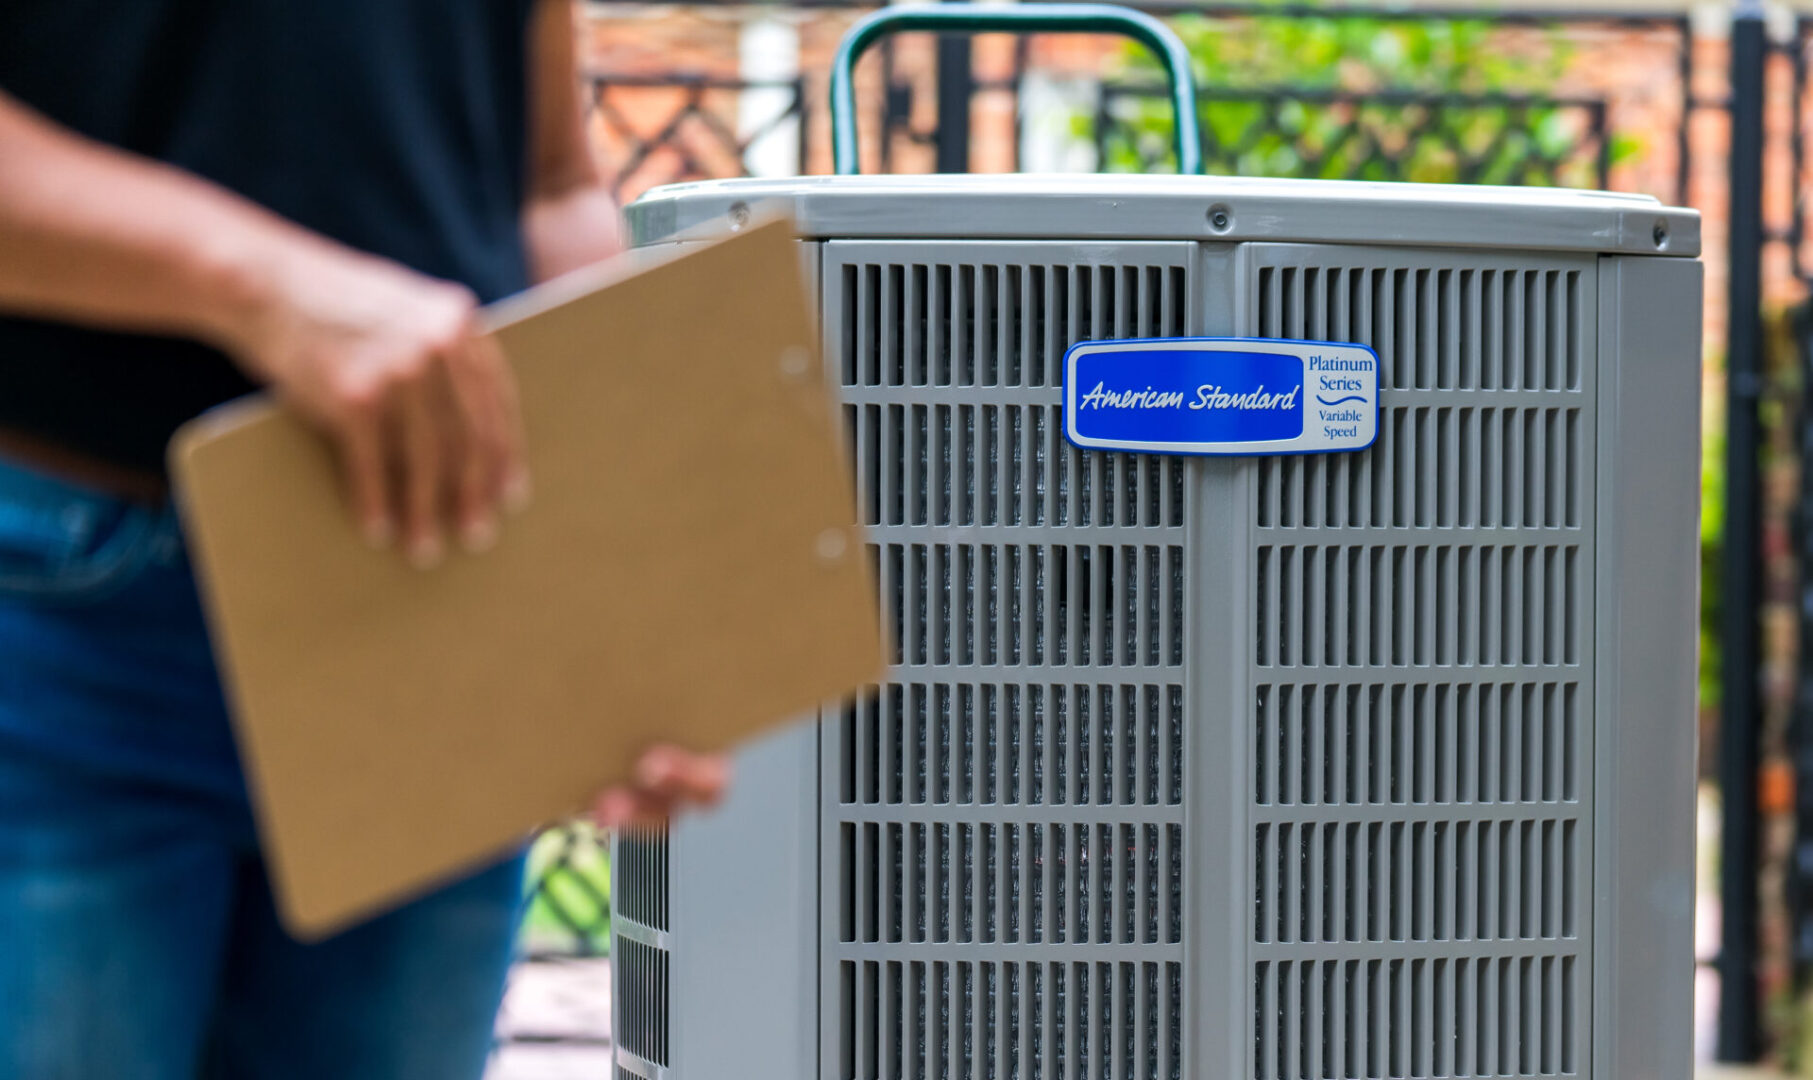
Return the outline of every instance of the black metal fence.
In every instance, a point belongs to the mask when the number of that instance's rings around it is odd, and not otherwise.
[[[1741,10],[1728,52],[1703,61],[1690,20],[1680,14],[1541,10],[1478,12],[1201,4],[1146,0],[1133,5],[1162,16],[1212,20],[1229,28],[1257,20],[1370,20],[1369,24],[1514,28],[1553,42],[1620,34],[1642,36],[1664,59],[1646,73],[1645,95],[1667,106],[1631,119],[1609,88],[1554,92],[1554,83],[1521,88],[1346,85],[1334,81],[1220,84],[1209,73],[1198,114],[1211,171],[1375,180],[1443,179],[1466,182],[1607,187],[1614,183],[1619,146],[1635,138],[1673,162],[1654,194],[1672,202],[1694,204],[1695,126],[1703,116],[1730,130],[1728,219],[1733,225],[1728,256],[1730,431],[1726,481],[1721,766],[1727,812],[1723,847],[1725,938],[1716,962],[1723,985],[1719,1053],[1724,1059],[1749,1060],[1760,1050],[1756,968],[1758,844],[1754,794],[1760,714],[1758,610],[1761,601],[1756,402],[1760,391],[1759,332],[1751,317],[1761,310],[1760,262],[1767,244],[1788,245],[1796,270],[1806,269],[1805,108],[1813,19],[1801,19],[1793,41],[1770,44],[1757,11]],[[678,71],[593,74],[593,122],[618,164],[613,186],[627,195],[657,183],[744,173],[753,148],[786,131],[793,172],[823,158],[820,72],[789,80],[746,80],[719,72]],[[1021,95],[1032,55],[1022,42],[1006,77],[974,78],[968,41],[941,42],[935,72],[902,73],[892,40],[881,47],[882,90],[865,105],[882,136],[878,163],[886,171],[911,148],[929,149],[940,171],[966,171],[971,161],[971,107],[979,95]],[[530,942],[543,952],[596,955],[608,948],[609,898],[595,837],[583,831],[543,838]],[[1100,166],[1122,170],[1165,169],[1168,140],[1151,115],[1163,100],[1135,72],[1098,82],[1076,118]],[[1792,70],[1792,219],[1767,231],[1762,220],[1763,114],[1761,58],[1784,53]],[[1794,742],[1802,769],[1801,835],[1813,838],[1813,679],[1800,689]],[[1797,849],[1792,908],[1813,923],[1812,838]],[[755,121],[737,114],[741,96],[758,90],[773,108]],[[915,127],[915,98],[936,90],[936,123]],[[1728,78],[1730,92],[1705,94],[1698,87]],[[1012,161],[1021,163],[1023,133],[1016,119]],[[844,0],[817,0],[798,7],[837,8]],[[1808,925],[1804,955],[1813,959],[1813,925]],[[1813,589],[1802,612],[1813,628]]]
[[[1608,95],[1496,89],[1423,89],[1396,86],[1352,87],[1292,84],[1220,86],[1205,83],[1199,114],[1210,171],[1375,180],[1418,180],[1432,158],[1445,159],[1442,179],[1457,182],[1605,187],[1611,182],[1614,146],[1622,132]],[[821,109],[816,79],[749,80],[695,70],[593,74],[593,100],[601,131],[614,151],[616,189],[633,194],[645,185],[740,174],[751,147],[791,123],[794,172],[814,161]],[[1157,13],[1221,20],[1298,18],[1332,21],[1351,19],[1380,23],[1475,24],[1546,28],[1563,33],[1599,29],[1644,32],[1667,45],[1670,63],[1650,76],[1666,81],[1677,104],[1670,131],[1641,131],[1671,142],[1676,165],[1670,191],[1651,192],[1683,202],[1687,195],[1691,117],[1700,110],[1725,108],[1725,100],[1693,95],[1693,34],[1684,16],[1619,13],[1407,11],[1385,9],[1194,5],[1147,0],[1133,5]],[[940,72],[935,84],[900,76],[891,40],[880,47],[884,91],[872,106],[881,131],[879,165],[889,170],[903,144],[934,147],[938,163],[968,165],[968,146],[948,146],[948,132],[968,133],[967,110],[977,94],[1019,95],[1029,52],[1021,45],[1011,75],[986,81]],[[1133,171],[1167,167],[1167,141],[1142,115],[1163,104],[1162,87],[1109,78],[1096,84],[1088,128],[1097,160],[1106,170]],[[735,100],[747,91],[779,92],[784,98],[755,128],[736,124]],[[638,112],[650,111],[648,91],[672,91],[653,107],[659,122],[628,118],[624,95],[644,93]],[[936,89],[939,98],[936,123],[915,127],[915,99]],[[1560,128],[1566,137],[1537,139],[1532,132]],[[1022,164],[1018,128],[1012,161]]]
[[[1284,175],[1332,179],[1394,181],[1414,178],[1422,167],[1439,166],[1460,183],[1608,188],[1612,151],[1605,99],[1504,94],[1434,94],[1401,90],[1356,91],[1271,89],[1203,91],[1198,106],[1205,119],[1204,161],[1210,173]],[[1162,167],[1170,154],[1167,142],[1150,134],[1150,125],[1131,125],[1127,118],[1165,105],[1162,87],[1104,84],[1098,96],[1093,134],[1098,160],[1115,163],[1116,171],[1151,171]],[[1562,142],[1544,144],[1528,132],[1555,115],[1569,118],[1578,133]]]

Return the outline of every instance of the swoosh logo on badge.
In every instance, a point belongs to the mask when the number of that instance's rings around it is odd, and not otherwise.
[[[1361,395],[1355,395],[1332,400],[1323,398],[1318,395],[1317,399],[1320,404],[1330,407],[1350,402],[1363,402],[1367,399]]]

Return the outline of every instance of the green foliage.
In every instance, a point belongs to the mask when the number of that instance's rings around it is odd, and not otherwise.
[[[1323,16],[1261,14],[1232,20],[1182,16],[1173,25],[1189,47],[1204,96],[1199,108],[1207,170],[1214,173],[1366,180],[1596,186],[1598,146],[1591,132],[1590,107],[1544,100],[1570,63],[1572,48],[1555,33],[1525,33],[1523,49],[1506,48],[1502,28],[1485,18],[1384,19],[1331,14]],[[1141,92],[1110,96],[1106,131],[1095,132],[1096,117],[1077,117],[1077,135],[1098,135],[1106,171],[1158,171],[1171,165],[1173,116],[1158,88],[1163,72],[1145,50],[1130,46],[1123,56],[1127,82]],[[1613,163],[1640,152],[1639,140],[1620,136],[1604,149]]]
[[[1701,709],[1717,709],[1720,693],[1720,667],[1722,655],[1719,624],[1722,592],[1722,561],[1725,506],[1725,433],[1722,425],[1707,433],[1702,441],[1700,544],[1700,581],[1698,702]]]
[[[1400,20],[1341,16],[1259,15],[1234,26],[1200,17],[1182,18],[1175,27],[1189,47],[1205,85],[1235,88],[1257,88],[1286,85],[1302,88],[1413,89],[1428,92],[1476,92],[1538,89],[1554,81],[1565,68],[1565,57],[1552,49],[1548,58],[1534,61],[1493,48],[1494,22],[1478,18]]]
[[[1777,1049],[1780,1059],[1780,1066],[1788,1076],[1803,1077],[1813,1074],[1813,995],[1784,994],[1775,996],[1770,1007],[1774,1029],[1780,1034]]]
[[[577,823],[543,833],[531,847],[528,862],[529,904],[522,930],[525,945],[531,950],[575,954],[602,954],[608,951],[610,930],[610,882],[608,841],[604,834],[589,824]]]

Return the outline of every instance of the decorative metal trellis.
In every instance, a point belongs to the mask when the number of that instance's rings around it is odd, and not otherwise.
[[[585,957],[604,955],[608,950],[611,906],[608,843],[599,830],[584,824],[575,824],[544,833],[531,848],[529,871],[533,889],[524,927],[524,944],[530,957],[549,955]]]
[[[610,188],[618,196],[658,184],[745,174],[751,147],[782,132],[792,122],[797,128],[795,162],[806,160],[806,89],[805,80],[751,80],[677,71],[652,75],[593,74],[589,79],[593,120],[601,142],[615,164]],[[737,109],[743,94],[759,90],[778,98],[779,106],[739,132]]]
[[[1218,89],[1200,97],[1205,165],[1209,173],[1281,175],[1326,179],[1389,181],[1437,178],[1466,183],[1606,188],[1610,181],[1612,142],[1607,127],[1608,104],[1603,98],[1489,94],[1436,94],[1399,90],[1356,91],[1268,89],[1242,90]],[[1170,155],[1168,134],[1148,118],[1169,113],[1163,88],[1108,83],[1100,86],[1091,135],[1098,161],[1112,171],[1153,171],[1164,167]],[[1531,133],[1536,125],[1558,119],[1568,126],[1569,138],[1549,145]]]

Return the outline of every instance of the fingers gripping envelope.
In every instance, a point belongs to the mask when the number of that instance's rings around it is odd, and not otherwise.
[[[258,399],[227,407],[186,426],[172,446],[172,466],[280,904],[293,933],[318,938],[424,891],[521,843],[532,829],[575,811],[599,789],[627,778],[636,755],[653,742],[717,751],[876,681],[884,667],[880,620],[830,392],[821,376],[799,248],[785,222],[768,222],[634,271],[619,263],[577,272],[486,311],[490,326],[517,370],[537,501],[486,555],[458,557],[427,574],[360,542],[328,444],[287,412]]]

